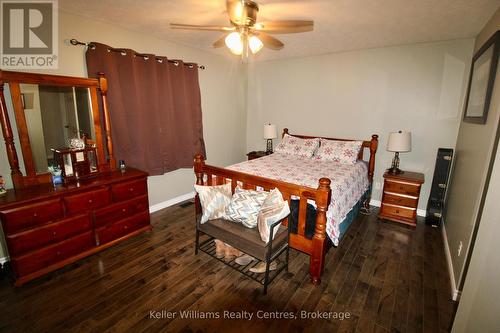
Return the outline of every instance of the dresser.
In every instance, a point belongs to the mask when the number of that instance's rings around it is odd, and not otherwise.
[[[378,216],[379,218],[393,221],[409,225],[415,227],[416,225],[417,209],[422,185],[425,180],[424,175],[421,173],[406,171],[404,173],[395,175],[386,172],[384,175],[384,184],[380,212]]]
[[[51,184],[44,184],[16,190],[9,190],[5,196],[0,197],[0,217],[12,268],[18,286],[33,279],[97,252],[140,233],[151,229],[147,191],[147,173],[130,168],[125,171],[104,172],[93,178],[77,183],[55,187]]]

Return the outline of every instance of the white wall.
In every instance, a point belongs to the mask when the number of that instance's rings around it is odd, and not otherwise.
[[[469,332],[500,332],[500,318],[499,314],[500,304],[500,257],[498,253],[498,236],[500,232],[500,226],[498,214],[498,204],[500,200],[500,152],[497,151],[489,185],[484,208],[470,264],[463,291],[453,326],[452,332],[456,333]]]
[[[370,139],[371,134],[379,134],[379,148],[376,161],[375,183],[382,183],[383,172],[390,165],[393,154],[385,151],[388,133],[397,130],[412,131],[413,146],[412,152],[401,154],[401,169],[425,172],[426,179],[418,208],[425,209],[431,184],[436,155],[438,147],[454,147],[458,129],[473,47],[473,39],[451,41],[364,50],[287,60],[263,62],[249,65],[247,113],[248,120],[247,139],[248,150],[264,148],[263,125],[268,122],[277,124],[279,128],[288,127],[292,133],[318,135],[343,138]],[[381,190],[375,187],[372,199],[380,200]]]
[[[148,35],[122,29],[111,25],[64,12],[59,12],[59,70],[38,71],[53,74],[87,77],[84,48],[68,45],[67,40],[74,38],[83,41],[97,41],[116,47],[130,48],[142,53],[152,53],[206,65],[206,70],[199,72],[202,102],[204,135],[207,151],[208,161],[214,164],[224,166],[239,162],[245,158],[246,146],[246,127],[245,100],[246,70],[237,57],[216,55],[155,38]],[[150,177],[148,182],[150,204],[153,205],[193,191],[194,175],[192,169],[182,169],[160,176]],[[10,170],[3,141],[0,145],[0,174],[6,178],[8,187],[11,187]],[[15,127],[14,117],[11,117],[11,124]],[[18,149],[19,158],[22,159],[21,150]],[[16,136],[16,143],[20,142]],[[0,258],[3,256],[0,250]]]
[[[489,166],[494,154],[495,141],[498,131],[500,116],[500,67],[498,67],[486,124],[475,124],[462,121],[459,130],[456,144],[455,159],[455,164],[451,174],[445,222],[448,246],[450,250],[451,263],[455,285],[459,289],[463,282],[466,257],[471,246],[472,236],[478,215],[481,203],[484,197],[484,191],[490,171]],[[482,30],[475,41],[475,52],[500,28],[500,8]],[[482,245],[476,242],[477,247]]]

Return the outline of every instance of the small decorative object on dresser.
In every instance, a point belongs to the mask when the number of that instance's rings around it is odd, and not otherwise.
[[[252,160],[258,158],[268,155],[270,154],[264,151],[252,151],[247,154],[247,158],[248,160]]]
[[[399,152],[411,152],[411,132],[405,132],[399,131],[397,132],[391,132],[389,135],[386,151],[395,152],[395,155],[393,159],[391,168],[386,171],[394,175],[399,174],[404,172],[399,169]]]
[[[264,138],[267,139],[266,151],[267,155],[273,153],[273,143],[272,139],[278,138],[277,137],[277,130],[276,125],[272,124],[268,124],[264,125]]]
[[[403,173],[392,174],[388,171],[384,175],[384,184],[381,207],[378,217],[381,219],[385,219],[409,225],[415,227],[416,225],[416,216],[421,187],[425,179],[423,174],[421,173],[407,171]]]
[[[85,148],[74,149],[70,148],[54,149],[50,149],[54,152],[54,160],[62,172],[62,176],[65,183],[78,180],[92,175],[98,173],[97,157],[96,148],[90,147]]]

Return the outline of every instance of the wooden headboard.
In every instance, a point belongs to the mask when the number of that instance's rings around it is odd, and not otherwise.
[[[370,154],[369,159],[368,176],[370,183],[372,183],[374,174],[375,162],[376,153],[378,146],[378,135],[373,134],[371,140],[363,140],[362,148],[359,153],[358,158],[360,160],[362,160],[364,156],[364,150],[368,148]],[[285,134],[296,137],[305,139],[320,138],[329,140],[346,141],[360,141],[362,140],[349,139],[337,138],[333,138],[318,136],[312,136],[295,134],[291,134],[287,128],[283,128],[282,139]]]

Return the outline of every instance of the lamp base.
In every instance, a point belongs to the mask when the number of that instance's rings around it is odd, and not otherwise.
[[[266,154],[268,155],[273,153],[273,143],[272,139],[267,139],[266,150]]]
[[[403,174],[404,172],[404,171],[398,168],[392,168],[392,167],[387,169],[387,173],[394,175]]]
[[[395,152],[395,155],[392,162],[391,168],[387,169],[387,172],[390,174],[395,175],[404,173],[404,171],[400,170],[399,167],[399,160],[400,162],[399,156],[399,152]]]

